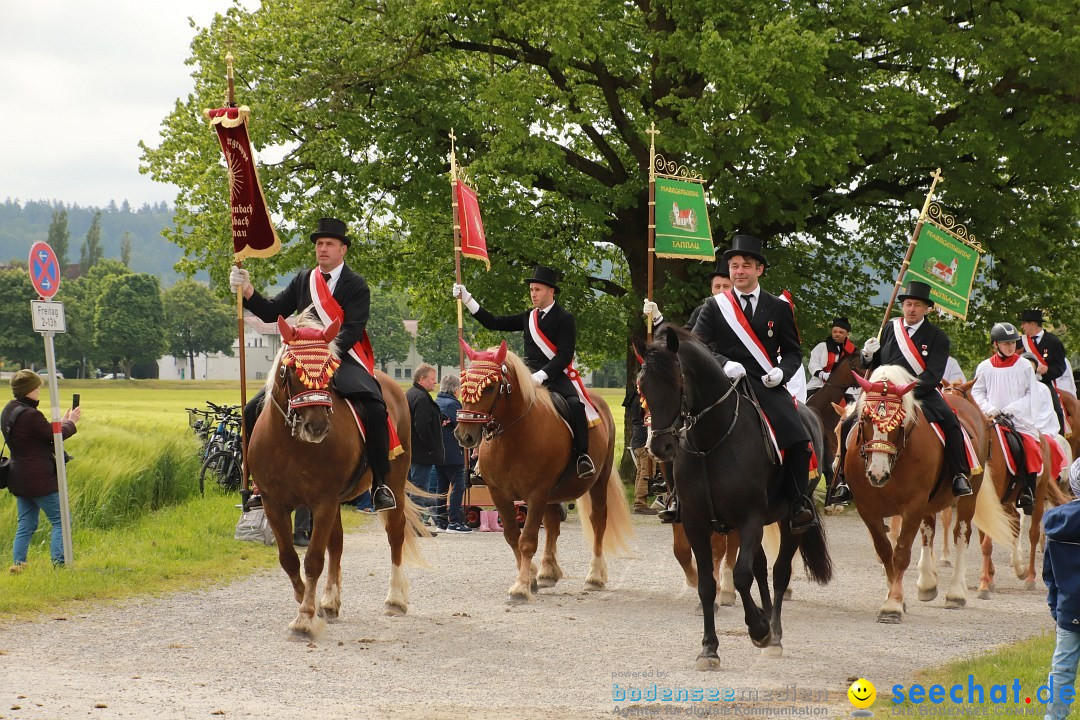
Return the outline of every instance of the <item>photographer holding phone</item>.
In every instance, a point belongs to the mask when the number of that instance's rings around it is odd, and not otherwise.
[[[50,554],[54,565],[62,566],[64,562],[59,493],[51,422],[38,409],[39,398],[42,379],[31,370],[21,370],[11,378],[11,387],[14,399],[0,412],[0,426],[11,453],[11,466],[8,490],[17,498],[18,524],[14,539],[12,573],[20,572],[26,564],[30,540],[38,525],[40,512],[44,512],[51,524]],[[76,433],[76,424],[81,417],[81,408],[75,406],[62,417],[62,434],[65,440]]]

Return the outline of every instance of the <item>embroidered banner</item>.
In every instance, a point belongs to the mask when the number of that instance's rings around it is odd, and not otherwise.
[[[704,185],[700,183],[683,181],[657,176],[655,183],[655,257],[684,258],[703,260],[715,260],[715,255],[708,216]]]
[[[229,182],[234,262],[250,257],[269,257],[280,251],[280,241],[272,224],[259,182],[247,130],[247,122],[251,111],[247,106],[210,109],[204,110],[204,114],[215,129],[225,158]]]
[[[476,193],[461,180],[457,180],[455,190],[457,197],[458,222],[460,229],[461,252],[466,257],[480,260],[484,262],[487,270],[490,270],[490,262],[486,246],[486,240]]]
[[[929,219],[924,218],[906,275],[907,280],[915,279],[931,285],[931,295],[937,307],[966,320],[969,307],[969,298],[976,274],[980,256],[976,249],[949,231]]]

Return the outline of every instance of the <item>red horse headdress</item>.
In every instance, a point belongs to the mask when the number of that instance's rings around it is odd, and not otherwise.
[[[504,340],[496,351],[475,351],[462,338],[461,343],[463,349],[470,362],[469,367],[461,371],[461,397],[463,402],[476,403],[485,389],[501,380],[503,363],[507,352],[507,346]]]
[[[330,344],[338,334],[340,323],[335,320],[327,328],[307,327],[293,328],[279,315],[278,325],[285,348],[280,362],[286,367],[294,367],[298,378],[308,389],[321,390],[328,386],[334,373],[342,362],[333,354]]]

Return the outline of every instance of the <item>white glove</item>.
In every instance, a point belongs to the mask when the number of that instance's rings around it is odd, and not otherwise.
[[[824,371],[819,371],[818,376],[823,382],[827,382],[831,374],[831,373]]]
[[[532,378],[537,385],[542,385],[547,378],[548,377],[546,372],[542,370],[532,373]]]
[[[780,385],[783,381],[783,370],[778,367],[774,367],[766,374],[761,378],[764,385],[768,388],[772,388]]]
[[[863,355],[867,356],[871,356],[880,350],[880,340],[876,337],[870,337],[865,341],[862,351]]]
[[[745,368],[741,363],[734,361],[728,361],[723,365],[723,370],[728,379],[735,380],[746,376],[746,372]]]
[[[229,281],[231,291],[235,294],[238,289],[243,289],[251,285],[250,280],[250,275],[249,271],[239,267],[233,266],[230,272]]]
[[[647,299],[644,302],[642,313],[648,317],[651,315],[653,324],[655,326],[661,324],[663,321],[663,317],[659,310],[658,305],[654,302]]]
[[[463,284],[455,283],[452,292],[454,298],[459,298],[471,314],[475,314],[480,308],[479,304],[472,296]]]
[[[989,419],[993,419],[999,416],[1002,412],[997,409],[993,409],[986,413],[986,415]]]

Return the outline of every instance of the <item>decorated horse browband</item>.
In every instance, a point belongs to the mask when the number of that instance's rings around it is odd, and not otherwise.
[[[906,416],[906,412],[903,407],[903,398],[885,394],[875,395],[867,394],[864,400],[863,416],[870,419],[879,431],[885,433],[892,432],[902,424]]]
[[[461,397],[464,402],[471,403],[478,402],[484,390],[502,379],[503,368],[500,364],[486,360],[474,360],[466,370],[461,373]]]
[[[293,408],[317,405],[332,406],[332,398],[327,389],[336,370],[340,367],[341,361],[333,355],[328,344],[322,340],[299,340],[286,344],[281,362],[282,368],[293,367],[298,378],[308,390],[291,397],[289,405]]]

